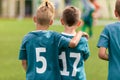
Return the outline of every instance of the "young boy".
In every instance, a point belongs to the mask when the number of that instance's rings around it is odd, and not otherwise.
[[[120,0],[116,0],[115,11],[115,15],[118,19],[118,22],[115,22],[107,25],[102,32],[99,39],[98,43],[97,47],[98,45],[99,51],[99,57],[104,60],[109,61],[108,77],[108,80],[120,80],[120,74],[119,76],[120,72]],[[107,47],[108,49],[109,54],[107,54]]]
[[[86,77],[84,67],[84,61],[87,60],[90,54],[90,51],[89,51],[87,39],[85,37],[81,37],[81,38],[78,45],[76,46],[78,47],[72,48],[62,48],[60,51],[59,58],[60,68],[61,76],[61,80],[86,80]],[[80,13],[79,9],[75,8],[77,7],[70,6],[66,8],[63,12],[61,20],[62,25],[64,25],[64,32],[62,32],[62,35],[68,38],[71,38],[76,35],[76,30],[81,23],[80,18]]]
[[[29,32],[24,38],[22,42],[20,50],[19,59],[23,61],[22,62],[23,67],[26,71],[26,80],[61,80],[60,77],[59,67],[58,58],[58,48],[65,47],[75,47],[78,43],[82,34],[82,32],[78,32],[75,37],[70,40],[71,39],[66,38],[55,32],[51,31],[47,31],[47,30],[52,23],[53,22],[54,12],[54,6],[48,1],[44,1],[37,10],[36,15],[34,18],[34,22],[36,23],[36,31]]]

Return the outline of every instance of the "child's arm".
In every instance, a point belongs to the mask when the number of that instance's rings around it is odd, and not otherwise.
[[[22,65],[25,71],[27,70],[27,61],[26,60],[22,60]]]
[[[73,48],[77,46],[79,42],[81,37],[82,37],[83,33],[82,31],[78,31],[80,32],[76,32],[78,33],[72,38],[70,42],[69,47]]]
[[[99,58],[100,58],[107,61],[109,60],[108,54],[106,52],[107,49],[103,47],[100,47],[99,49],[99,53],[98,54]]]

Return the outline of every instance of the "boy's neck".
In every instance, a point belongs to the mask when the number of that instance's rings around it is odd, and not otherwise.
[[[46,26],[36,25],[36,30],[48,30],[49,26]]]
[[[75,35],[76,33],[76,28],[74,27],[65,27],[64,29],[64,33],[71,34]]]

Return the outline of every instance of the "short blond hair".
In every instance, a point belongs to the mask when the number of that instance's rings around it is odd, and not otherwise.
[[[49,26],[50,20],[53,20],[54,19],[55,9],[53,4],[47,0],[45,0],[45,2],[44,0],[38,8],[36,14],[37,19],[37,23],[43,26]]]
[[[62,18],[65,24],[66,25],[70,26],[74,26],[80,19],[81,15],[80,14],[80,10],[77,8],[73,6],[70,6],[66,7],[62,14]]]

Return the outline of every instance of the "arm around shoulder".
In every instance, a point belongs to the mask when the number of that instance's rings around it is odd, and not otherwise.
[[[69,47],[73,48],[77,46],[79,42],[81,37],[82,37],[83,33],[82,31],[78,31],[80,32],[76,32],[78,33],[72,38],[70,42]]]

